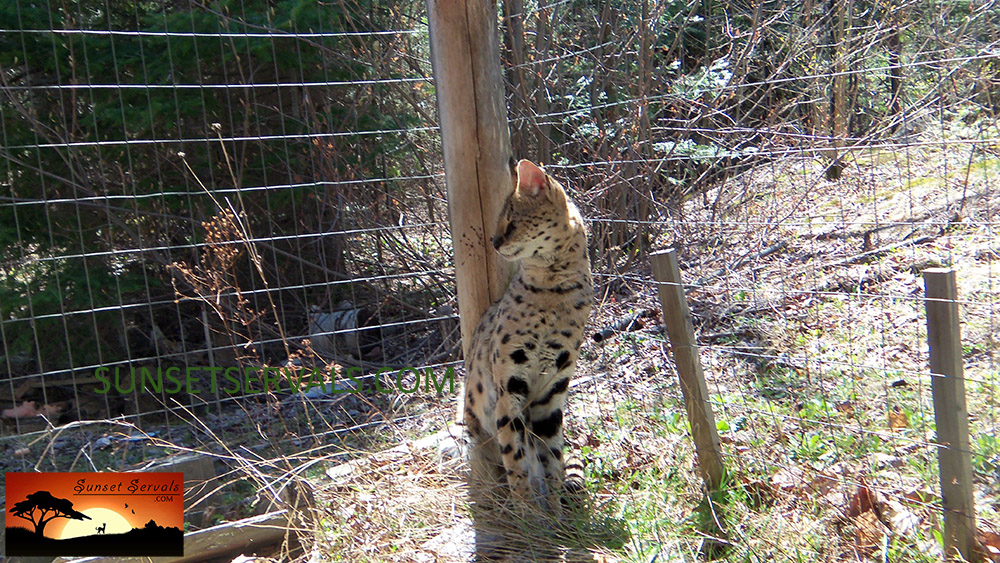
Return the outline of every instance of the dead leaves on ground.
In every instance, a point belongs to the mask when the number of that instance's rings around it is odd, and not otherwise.
[[[919,533],[921,528],[940,528],[939,511],[940,498],[928,491],[920,489],[905,491],[876,487],[864,475],[853,475],[841,464],[828,471],[820,471],[795,466],[780,469],[770,477],[766,484],[773,494],[793,497],[796,502],[810,502],[839,508],[839,514],[832,522],[846,549],[859,555],[870,556],[882,549],[891,540],[925,551],[941,550],[929,533]],[[1000,555],[1000,541],[997,546]]]
[[[980,553],[985,561],[993,563],[1000,563],[1000,534],[989,531],[979,531],[977,534],[977,539],[979,543]]]
[[[894,405],[888,414],[888,420],[890,429],[894,430],[901,430],[910,427],[909,419],[907,415],[898,405]]]
[[[937,506],[939,499],[930,492],[919,490],[905,492],[879,489],[872,485],[862,476],[857,479],[840,519],[835,523],[840,534],[856,552],[869,556],[883,549],[893,538],[900,544],[915,547],[921,551],[931,553],[940,552],[940,547],[930,534],[920,534],[920,528],[940,529]]]
[[[795,466],[780,469],[766,481],[751,483],[752,488],[765,491],[772,499],[792,497],[795,502],[810,502],[839,508],[839,514],[832,521],[844,549],[853,558],[868,558],[879,555],[894,544],[919,551],[940,558],[943,553],[937,538],[942,532],[941,497],[926,488],[916,488],[901,490],[875,485],[863,475],[850,475],[843,465],[838,464],[829,471],[821,471]],[[1000,563],[1000,534],[989,530],[978,530],[976,536],[979,552],[984,562]]]

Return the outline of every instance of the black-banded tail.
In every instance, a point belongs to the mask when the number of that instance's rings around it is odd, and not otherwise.
[[[584,477],[584,468],[583,459],[574,452],[567,452],[565,460],[565,467],[564,488],[567,493],[573,494],[577,494],[583,491],[585,482]]]

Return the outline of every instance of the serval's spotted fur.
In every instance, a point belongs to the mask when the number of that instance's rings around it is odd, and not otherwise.
[[[558,506],[565,475],[563,456],[563,411],[594,295],[585,224],[578,210],[557,181],[526,159],[517,163],[515,188],[505,204],[496,228],[493,246],[507,260],[519,262],[519,267],[501,299],[487,310],[477,328],[467,361],[464,417],[471,439],[470,461],[474,479],[483,484],[505,480],[516,497],[553,508]]]

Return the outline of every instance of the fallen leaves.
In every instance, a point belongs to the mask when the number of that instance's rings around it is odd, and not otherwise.
[[[849,550],[856,555],[872,556],[891,541],[912,546],[924,552],[940,550],[935,541],[920,533],[921,528],[937,526],[941,498],[921,488],[902,491],[876,487],[865,475],[857,475],[845,464],[836,464],[823,471],[797,466],[792,466],[779,469],[763,484],[776,496],[794,497],[795,501],[815,502],[840,508],[840,515],[835,522],[837,531]],[[996,554],[1000,558],[1000,536],[989,536],[990,543],[984,543],[984,551],[990,550],[986,545],[994,546]]]
[[[894,405],[888,414],[890,430],[900,430],[909,428],[910,424],[908,416],[898,405]]]
[[[837,403],[835,406],[838,412],[842,413],[848,417],[853,417],[855,413],[854,405],[852,401],[847,400]]]
[[[876,499],[876,495],[867,484],[865,479],[861,478],[854,494],[850,499],[846,512],[847,518],[855,518],[869,511],[875,512],[878,517],[880,502]]]
[[[829,473],[820,471],[808,476],[805,470],[799,467],[789,467],[781,469],[771,476],[770,483],[771,487],[782,492],[811,497],[822,497],[828,494],[838,483],[837,477]]]
[[[934,499],[932,494],[916,490],[903,494],[877,489],[862,476],[856,479],[853,492],[849,498],[841,520],[838,524],[842,537],[853,541],[853,547],[859,552],[871,557],[877,549],[883,549],[891,539],[905,545],[912,545],[921,551],[939,553],[940,547],[935,540],[920,537],[919,530],[921,524],[937,525],[933,515],[938,513],[938,507],[925,501]],[[917,510],[912,509],[899,500],[909,503]]]
[[[980,548],[980,552],[985,560],[995,563],[1000,563],[1000,535],[990,531],[981,531],[977,532],[977,538]]]

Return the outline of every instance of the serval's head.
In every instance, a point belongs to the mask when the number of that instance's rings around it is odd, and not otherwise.
[[[580,233],[585,233],[584,223],[576,207],[568,198],[564,189],[556,180],[530,161],[521,159],[514,170],[514,191],[508,198],[501,212],[493,240],[493,246],[501,256],[511,261],[529,258],[550,259],[566,248],[572,239],[579,237]]]

